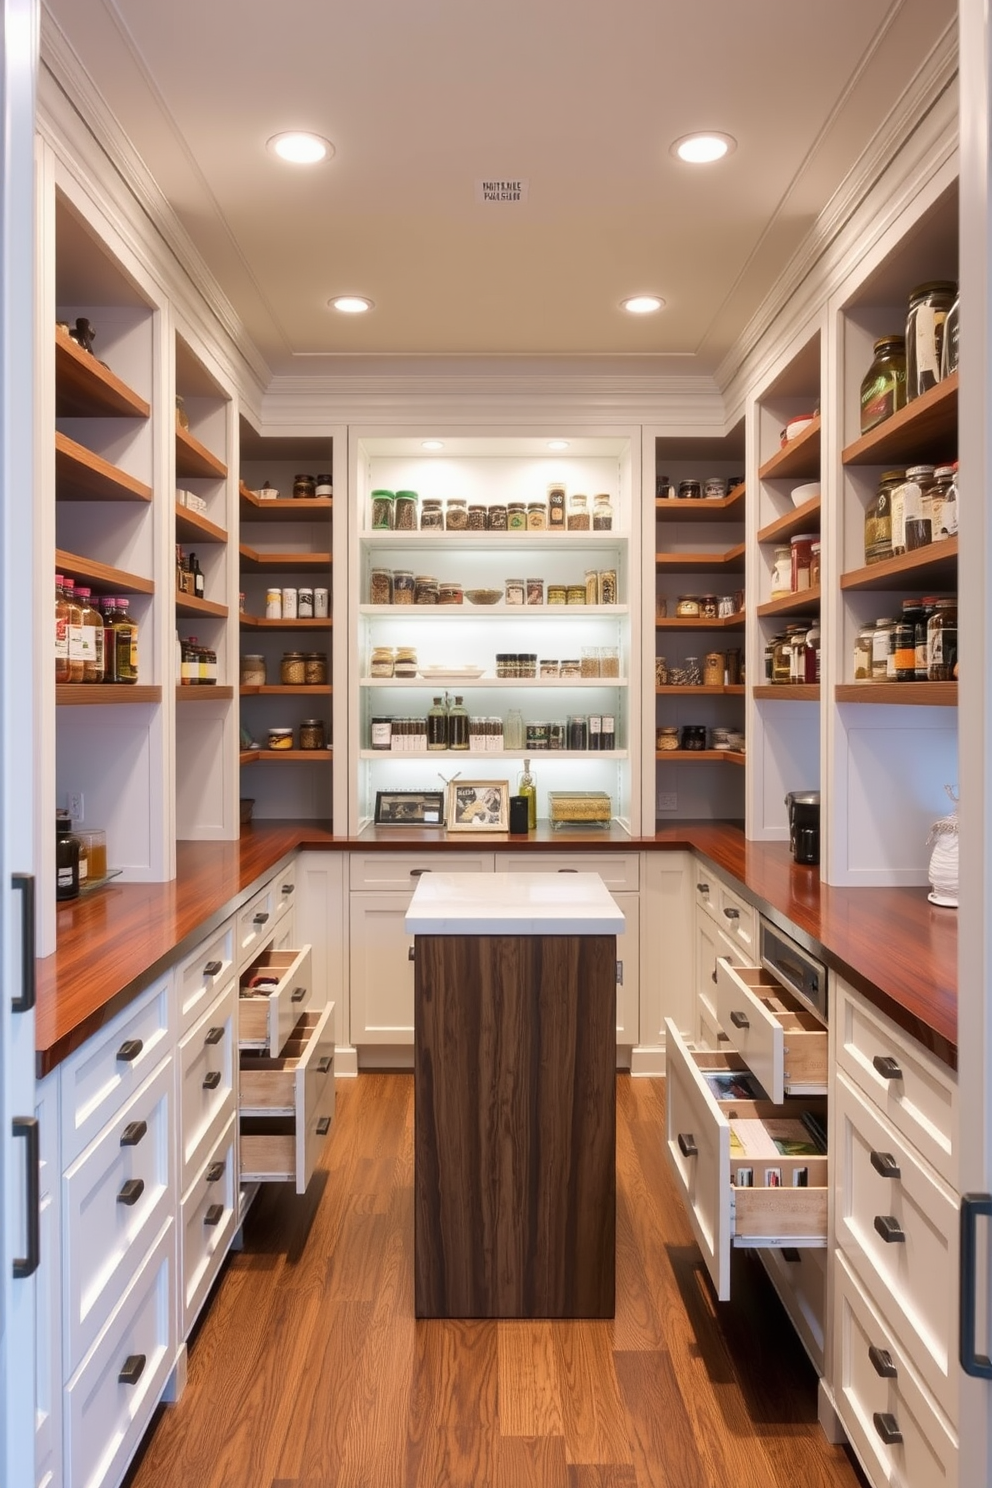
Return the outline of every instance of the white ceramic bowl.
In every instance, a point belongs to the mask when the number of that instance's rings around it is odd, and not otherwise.
[[[812,482],[797,486],[793,489],[791,496],[794,506],[798,508],[813,498],[819,498],[821,494],[821,486],[819,482]]]

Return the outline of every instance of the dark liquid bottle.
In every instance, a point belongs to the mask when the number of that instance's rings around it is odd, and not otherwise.
[[[56,894],[57,900],[68,900],[78,897],[80,890],[79,865],[80,855],[80,842],[71,832],[71,822],[67,815],[58,814],[56,818],[56,865],[57,871]]]

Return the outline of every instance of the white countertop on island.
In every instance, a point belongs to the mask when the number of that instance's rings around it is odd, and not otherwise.
[[[624,917],[598,874],[590,872],[568,873],[477,873],[449,874],[430,872],[420,877],[403,925],[408,933],[430,935],[616,935],[624,932]]]

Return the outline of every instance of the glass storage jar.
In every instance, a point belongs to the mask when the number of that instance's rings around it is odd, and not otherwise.
[[[944,324],[957,296],[957,285],[952,281],[930,281],[911,290],[906,330],[906,366],[907,400],[912,401],[936,385],[940,379],[944,329]]]
[[[590,515],[588,507],[588,499],[585,494],[574,493],[568,498],[567,529],[577,531],[590,531]]]
[[[817,534],[795,534],[790,541],[790,580],[792,592],[798,592],[810,588],[812,584],[811,573],[812,547]]]
[[[677,618],[700,618],[700,601],[698,596],[690,595],[682,595],[677,598],[676,613]]]
[[[439,583],[438,594],[438,601],[440,605],[461,605],[463,601],[463,588],[461,584],[456,582]]]
[[[613,508],[609,493],[601,493],[594,497],[592,520],[593,530],[601,531],[612,530],[613,522]]]
[[[507,506],[503,504],[493,504],[488,507],[487,518],[487,529],[493,531],[507,531],[508,513]]]
[[[393,605],[413,605],[415,596],[415,579],[412,571],[402,570],[395,570],[392,577],[393,591]]]
[[[901,612],[895,623],[894,640],[894,656],[895,678],[896,682],[914,682],[916,678],[915,645],[917,624],[924,614],[924,609],[919,600],[912,598],[903,601]]]
[[[907,478],[901,489],[903,494],[903,518],[905,551],[913,552],[932,543],[932,494],[936,467],[929,465],[917,465],[907,469]]]
[[[373,647],[370,662],[370,673],[371,677],[385,678],[392,677],[394,668],[394,653],[393,648],[385,646]]]
[[[437,605],[439,601],[439,595],[438,580],[433,576],[421,575],[415,577],[414,601],[415,605]]]
[[[775,599],[792,593],[791,582],[792,568],[791,547],[787,545],[780,545],[775,547],[773,568],[771,578],[771,598]]]
[[[584,584],[577,585],[568,585],[566,588],[566,601],[567,605],[585,605],[586,601],[586,589]]]
[[[448,498],[445,510],[445,529],[451,531],[466,531],[468,527],[468,514],[467,501],[462,498]]]
[[[417,492],[409,490],[398,490],[395,494],[394,508],[395,524],[396,530],[411,531],[417,530],[418,522],[417,518],[418,496]]]
[[[526,579],[526,605],[544,606],[544,582],[543,578],[531,577]]]
[[[266,661],[264,656],[260,654],[245,654],[241,660],[241,686],[266,686]]]
[[[853,676],[855,681],[871,681],[873,639],[874,635],[874,622],[870,621],[861,625],[856,635],[853,652]]]
[[[293,487],[293,499],[308,499],[316,497],[316,482],[313,474],[299,473],[294,476]]]
[[[485,505],[479,504],[469,504],[467,526],[469,531],[483,531],[488,529],[488,511]]]
[[[326,685],[328,680],[328,668],[326,656],[321,652],[304,653],[304,684],[312,686],[321,685]]]
[[[862,382],[860,392],[860,428],[862,434],[869,432],[905,405],[906,401],[906,348],[904,335],[890,335],[873,342],[874,358]]]
[[[567,588],[564,584],[548,582],[547,591],[547,603],[550,605],[565,605],[567,601]]]
[[[928,680],[933,682],[957,681],[957,600],[950,598],[938,599],[928,620],[927,637]]]
[[[395,526],[395,493],[389,490],[377,489],[371,492],[371,524],[373,530],[392,530]],[[294,496],[297,494],[294,484]]]
[[[557,482],[551,482],[547,488],[548,510],[548,528],[562,530],[565,526],[565,516],[566,494],[565,486]]]
[[[282,685],[290,686],[305,685],[305,665],[303,652],[293,651],[284,653],[280,663],[280,681]]]
[[[890,617],[876,618],[872,644],[871,678],[873,682],[881,682],[895,679],[895,655],[894,650],[895,628],[894,622]]]
[[[670,752],[679,750],[679,730],[678,726],[667,725],[658,727],[656,735],[656,752]]]
[[[526,508],[523,502],[509,502],[507,508],[507,530],[517,532],[525,530],[527,525],[527,515]]]
[[[507,606],[523,606],[525,602],[526,590],[524,578],[506,578],[504,589],[504,601]]]
[[[381,567],[375,567],[371,570],[370,579],[370,585],[369,602],[374,605],[392,604],[394,595],[394,583],[392,570]]]
[[[724,652],[711,652],[704,657],[703,668],[703,685],[710,687],[717,686],[722,687],[724,682],[725,662]]]
[[[702,490],[701,483],[697,480],[681,480],[678,486],[678,499],[702,499]]]
[[[547,525],[547,510],[544,502],[530,502],[527,508],[527,524],[528,530],[545,530]]]
[[[700,618],[714,620],[718,618],[718,603],[717,596],[708,594],[700,596]]]
[[[320,719],[303,719],[300,724],[299,743],[299,749],[308,751],[323,750],[326,746],[324,721]]]
[[[269,728],[268,733],[268,750],[279,751],[293,750],[293,728]]]
[[[951,535],[945,521],[945,509],[954,481],[955,469],[953,465],[947,464],[935,468],[933,482],[930,493],[932,542],[944,541]]]
[[[416,676],[418,663],[416,648],[410,647],[396,647],[393,671],[394,677],[401,679],[412,679]]]
[[[431,498],[425,498],[421,505],[420,530],[441,530],[444,525],[444,520],[442,504],[439,499]]]
[[[315,496],[321,498],[331,498],[333,494],[332,474],[328,473],[322,473],[318,472],[315,478]]]
[[[892,493],[905,479],[906,470],[891,470],[882,473],[875,495],[867,506],[865,516],[865,564],[870,565],[892,557]]]

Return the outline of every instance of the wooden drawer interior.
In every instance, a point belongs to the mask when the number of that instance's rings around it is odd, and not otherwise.
[[[287,1035],[295,1021],[292,1011],[304,1008],[310,997],[309,949],[277,949],[270,947],[257,956],[241,974],[239,990],[238,1023],[239,1044],[273,1047],[272,1034],[274,1020],[284,1023]],[[268,975],[276,977],[276,981],[254,988],[250,985],[255,978]],[[273,1020],[273,1004],[287,1009]]]
[[[298,1070],[309,1049],[322,1016],[319,1012],[309,1011],[301,1017],[279,1057],[269,1057],[246,1052],[242,1054],[239,1084],[239,1103],[242,1111],[294,1112],[295,1108]]]
[[[828,1034],[824,1025],[763,968],[736,967],[723,957],[717,962],[717,1006],[720,1023],[732,1046],[740,1053],[772,1101],[781,1101],[789,1094],[804,1095],[826,1093],[828,1080]]]

